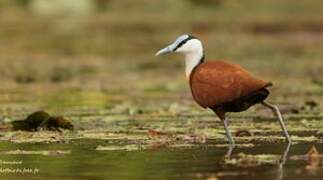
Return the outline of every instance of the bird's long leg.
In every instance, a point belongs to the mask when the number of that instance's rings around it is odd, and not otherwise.
[[[234,146],[235,144],[234,140],[233,139],[232,135],[228,127],[228,119],[226,117],[222,120],[223,122],[224,128],[229,142],[230,144],[230,145]]]
[[[227,151],[226,156],[227,158],[231,158],[231,155],[233,150],[235,146],[235,142],[234,141],[231,133],[228,127],[228,120],[225,115],[225,112],[221,110],[215,109],[212,110],[217,114],[217,115],[223,123],[227,138],[228,138],[229,143],[229,147]]]
[[[280,162],[280,166],[283,166],[286,162],[288,154],[290,149],[291,143],[288,143],[288,144],[285,149],[283,154],[282,155]]]
[[[224,127],[226,134],[227,137],[230,145],[227,151],[226,156],[227,158],[231,158],[231,155],[233,150],[235,146],[235,141],[234,141],[231,133],[228,127],[228,121],[227,117],[224,117],[223,121],[222,119]]]
[[[230,159],[233,151],[235,147],[234,143],[233,146],[231,143],[228,148],[226,153],[225,158],[229,158]]]
[[[263,105],[266,107],[271,109],[279,120],[281,127],[284,133],[285,137],[289,144],[290,142],[291,144],[291,139],[288,132],[283,119],[278,107],[276,105],[272,105],[268,103],[263,101],[262,104]]]
[[[228,121],[227,117],[226,117],[224,112],[218,110],[216,111],[215,112],[221,120],[223,123],[226,134],[227,137],[230,145],[233,146],[235,145],[235,143],[233,139],[232,135],[228,127]]]

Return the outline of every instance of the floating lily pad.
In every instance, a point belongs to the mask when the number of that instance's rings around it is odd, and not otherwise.
[[[0,154],[11,155],[42,155],[46,156],[55,155],[70,154],[72,152],[69,150],[54,150],[56,151],[50,150],[32,150],[34,151],[28,150],[22,150],[18,149],[16,150],[6,151],[4,152],[0,152]]]
[[[128,151],[135,151],[142,150],[145,149],[141,146],[135,145],[129,145],[119,146],[115,145],[107,146],[102,146],[100,145],[96,147],[96,150],[101,151],[121,151],[119,150]]]

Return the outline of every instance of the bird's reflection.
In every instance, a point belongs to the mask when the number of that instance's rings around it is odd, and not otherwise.
[[[264,179],[275,179],[280,180],[278,179],[283,179],[283,168],[288,159],[288,155],[290,150],[291,144],[292,143],[288,143],[284,149],[278,162],[273,168],[268,168],[268,166],[261,166],[261,159],[259,159],[255,157],[255,159],[251,158],[251,159],[246,158],[246,159],[242,158],[241,164],[236,164],[237,168],[238,167],[242,167],[241,171],[248,172],[247,174],[249,174],[246,176],[254,176],[262,174],[264,175]],[[226,162],[237,162],[233,154],[233,152],[236,148],[238,146],[229,146],[224,157]],[[265,168],[267,167],[266,171],[263,171],[263,168]],[[236,165],[234,164],[229,163],[229,164],[234,165]],[[257,162],[255,164],[254,160],[255,161]],[[230,160],[235,160],[233,161]]]
[[[279,163],[280,164],[284,165],[286,162],[290,148],[292,143],[289,143],[285,146],[287,147],[283,150],[285,151],[283,152],[280,160]],[[229,145],[225,155],[225,158],[230,159],[232,156],[233,150],[238,146],[234,145]]]

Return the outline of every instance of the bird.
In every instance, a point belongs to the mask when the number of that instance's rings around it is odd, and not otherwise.
[[[287,142],[291,144],[291,139],[278,106],[268,103],[266,100],[270,93],[268,89],[273,84],[256,77],[251,73],[246,70],[239,65],[220,60],[206,61],[205,58],[202,42],[198,38],[188,34],[184,34],[180,36],[172,43],[166,47],[158,51],[155,56],[165,55],[171,53],[178,53],[184,55],[185,59],[185,73],[188,80],[193,99],[197,102],[197,104],[206,109],[211,109],[218,117],[222,121],[227,138],[230,145],[234,146],[235,142],[229,129],[229,121],[227,117],[227,113],[247,111],[253,105],[260,104],[272,111],[279,121],[281,127]]]

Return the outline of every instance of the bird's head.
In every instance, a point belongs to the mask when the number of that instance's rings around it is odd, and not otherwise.
[[[195,37],[185,34],[180,36],[173,42],[173,43],[162,49],[157,52],[156,55],[157,56],[174,52],[183,54],[185,55],[197,53],[198,54],[203,54],[203,47],[201,41]]]

